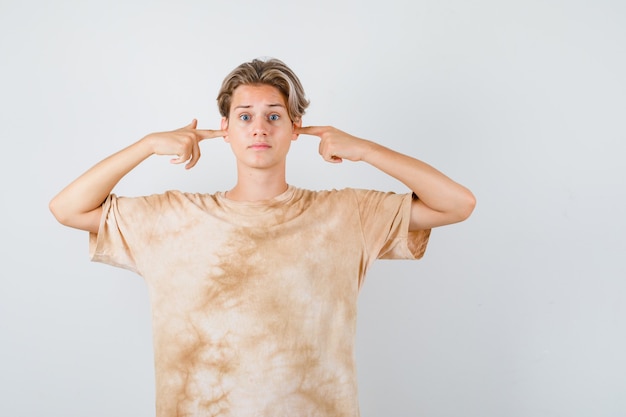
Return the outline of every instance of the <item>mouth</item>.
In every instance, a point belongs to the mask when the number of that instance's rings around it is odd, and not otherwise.
[[[262,150],[271,148],[271,147],[268,143],[258,142],[248,146],[248,149],[257,150]]]

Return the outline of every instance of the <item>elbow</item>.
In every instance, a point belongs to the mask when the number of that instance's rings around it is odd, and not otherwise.
[[[55,218],[58,222],[64,225],[68,225],[69,221],[69,217],[67,213],[62,208],[62,204],[59,202],[57,197],[54,197],[49,203],[48,207],[50,211]]]
[[[58,222],[63,225],[81,230],[97,233],[100,223],[100,219],[101,213],[100,206],[88,211],[80,211],[80,207],[76,207],[71,200],[64,197],[57,196],[50,201],[48,205],[50,211]]]
[[[469,218],[475,208],[476,204],[476,199],[474,195],[471,191],[467,190],[463,194],[462,199],[459,201],[457,214],[459,218],[458,222],[459,221],[463,221]]]
[[[55,218],[55,219],[61,223],[63,223],[62,220],[63,219],[62,212],[59,210],[58,205],[59,205],[57,201],[56,197],[49,202],[48,207],[50,211]]]

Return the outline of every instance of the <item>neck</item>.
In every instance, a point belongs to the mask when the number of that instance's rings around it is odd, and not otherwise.
[[[285,177],[285,170],[272,173],[258,171],[238,172],[237,184],[231,190],[226,193],[226,197],[231,200],[240,201],[253,202],[269,200],[281,194],[287,190],[288,186]]]

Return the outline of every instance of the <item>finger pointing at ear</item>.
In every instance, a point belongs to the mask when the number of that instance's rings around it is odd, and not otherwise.
[[[324,133],[332,129],[330,126],[308,126],[306,127],[296,127],[295,132],[295,133],[316,136],[321,137]]]
[[[196,129],[197,135],[198,133],[199,140],[210,139],[226,136],[227,132],[223,130],[218,130],[200,129]]]
[[[352,161],[357,161],[361,160],[370,147],[372,143],[369,141],[355,137],[331,126],[310,126],[298,128],[294,132],[301,134],[316,136],[320,137],[319,153],[326,161],[334,163],[342,162],[345,159]]]

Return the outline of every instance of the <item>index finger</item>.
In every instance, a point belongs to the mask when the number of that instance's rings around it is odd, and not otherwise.
[[[295,133],[300,134],[304,134],[308,135],[319,136],[323,134],[327,129],[327,127],[317,126],[309,126],[305,127],[300,127],[295,129]]]
[[[227,135],[227,132],[223,130],[218,130],[200,129],[196,129],[195,131],[201,138],[201,140],[206,139],[210,139],[220,137]]]

